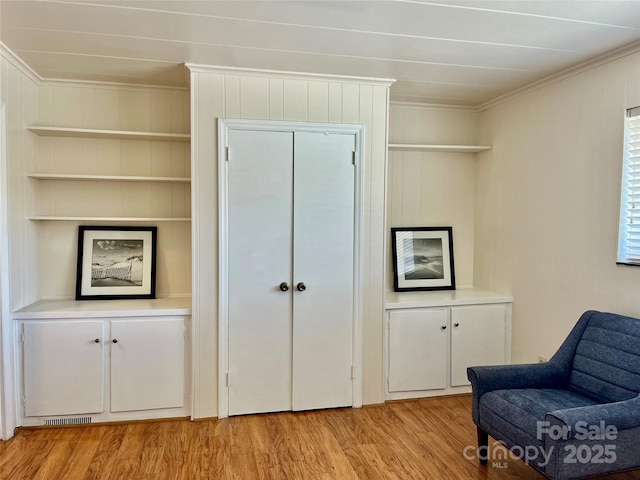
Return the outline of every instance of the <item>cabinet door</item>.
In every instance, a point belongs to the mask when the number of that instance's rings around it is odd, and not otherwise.
[[[390,392],[444,389],[447,385],[447,365],[449,334],[449,326],[448,309],[416,309],[391,311],[389,317],[389,351],[388,355],[389,367],[388,380]]]
[[[83,321],[79,322],[63,321],[34,321],[24,323],[24,341],[23,352],[25,411],[25,416],[42,416],[98,413],[103,411],[104,360],[103,349],[103,321]]]
[[[457,307],[451,308],[451,386],[469,385],[466,369],[471,366],[506,364],[506,310],[504,305],[481,305],[479,306]]]
[[[167,318],[165,319],[142,319],[115,321],[110,322],[111,338],[110,342],[111,356],[111,412],[181,407],[184,405],[185,371],[184,356],[184,318]]]

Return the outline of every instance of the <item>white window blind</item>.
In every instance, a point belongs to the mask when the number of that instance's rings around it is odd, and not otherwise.
[[[625,119],[624,146],[620,217],[618,255],[617,263],[633,264],[640,265],[640,107],[636,107],[627,110],[627,114]]]

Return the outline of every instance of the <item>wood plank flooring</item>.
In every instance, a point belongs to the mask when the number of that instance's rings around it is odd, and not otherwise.
[[[503,480],[523,479],[542,480],[543,476],[517,459],[509,459],[502,464],[480,466],[476,460],[464,457],[465,446],[475,446],[476,432],[470,417],[470,396],[456,396],[394,402],[357,409],[338,409],[297,413],[263,414],[193,422],[181,420],[65,428],[20,429],[12,440],[0,443],[0,480],[78,480],[101,479],[108,480],[295,479],[325,480],[462,479]],[[610,480],[640,480],[640,471],[599,478]]]

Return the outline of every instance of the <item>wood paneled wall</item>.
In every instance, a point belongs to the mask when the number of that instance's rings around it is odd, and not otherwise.
[[[473,284],[475,200],[475,153],[420,152],[414,151],[389,151],[387,219],[389,227],[414,226],[453,226],[456,283],[458,287],[469,287]],[[476,145],[479,115],[473,111],[458,108],[434,107],[392,103],[390,108],[389,143],[416,144]],[[388,254],[387,290],[393,290],[393,272],[391,260],[391,249],[389,245]]]
[[[193,211],[194,229],[194,256],[198,259],[194,274],[194,350],[195,394],[194,417],[217,416],[217,294],[218,290],[217,209],[217,118],[230,118],[365,124],[364,235],[364,358],[363,399],[365,403],[383,402],[382,322],[384,309],[385,257],[385,193],[388,87],[378,82],[353,79],[322,78],[264,72],[198,68],[193,67],[191,77],[193,128],[192,148],[194,201],[199,207]]]
[[[616,265],[623,142],[623,119],[626,108],[640,105],[640,53],[635,53],[535,89],[490,108],[481,114],[480,142],[493,144],[493,151],[478,154],[476,193],[475,285],[513,295],[513,362],[537,361],[537,355],[551,356],[585,309],[597,309],[640,317],[640,268]]]
[[[189,92],[182,90],[141,88],[57,82],[42,85],[39,89],[39,113],[37,125],[50,126],[176,133],[190,133]],[[188,143],[154,141],[39,137],[39,147],[34,159],[33,172],[100,175],[167,176],[190,177],[190,149]],[[37,192],[37,203],[31,214],[61,216],[150,217],[190,217],[191,204],[189,183],[156,183],[89,181],[31,180]],[[43,221],[38,223],[38,298],[74,297],[78,222]],[[191,291],[191,227],[189,222],[146,222],[158,226],[157,296],[188,295]]]
[[[17,398],[18,384],[14,376],[15,370],[14,362],[16,349],[13,320],[10,315],[13,310],[32,302],[37,298],[36,283],[37,258],[35,254],[36,238],[36,228],[25,218],[34,205],[34,192],[24,173],[32,166],[37,147],[37,140],[25,130],[25,126],[37,120],[38,104],[38,78],[16,57],[0,43],[0,103],[3,107],[5,124],[4,140],[5,144],[0,146],[5,155],[0,166],[0,215],[2,219],[0,244],[3,250],[0,265],[3,284],[0,301],[0,377],[2,381],[0,388],[0,438],[9,439],[17,425],[17,406],[13,399]]]
[[[8,268],[10,289],[9,311],[23,306],[37,299],[37,268],[36,242],[37,228],[26,219],[33,210],[35,202],[35,192],[33,186],[25,176],[33,166],[37,152],[38,138],[25,130],[25,126],[36,122],[38,115],[38,86],[37,79],[30,75],[19,59],[0,45],[0,101],[5,104],[7,128],[6,135],[6,172],[7,224],[8,228],[6,248],[10,251]]]

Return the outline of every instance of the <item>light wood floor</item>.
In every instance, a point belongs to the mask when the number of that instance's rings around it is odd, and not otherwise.
[[[477,479],[495,480],[528,479],[543,480],[542,476],[519,460],[509,459],[506,464],[482,466],[475,460],[466,459],[463,453],[466,446],[475,445],[476,433],[470,418],[470,396],[460,396],[396,402],[359,409],[339,409],[309,412],[255,415],[194,422],[183,420],[65,428],[20,429],[12,440],[0,443],[0,476],[2,480],[114,479],[133,480],[270,479],[357,480],[428,479],[440,480]],[[600,478],[610,480],[640,479],[640,471]]]

